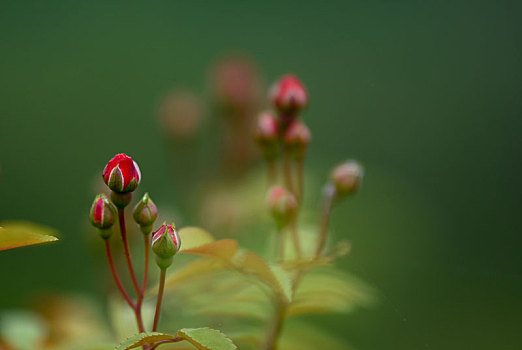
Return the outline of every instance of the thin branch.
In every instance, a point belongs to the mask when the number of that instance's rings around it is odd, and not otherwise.
[[[139,298],[141,296],[141,292],[138,284],[135,272],[133,266],[131,257],[130,252],[127,236],[125,224],[125,217],[123,209],[118,209],[119,217],[119,221],[122,240],[124,247],[125,256],[128,269],[131,277],[132,283],[136,292]]]
[[[155,313],[152,331],[155,332],[157,329],[161,307],[164,290],[166,274],[166,269],[161,269],[160,280]]]

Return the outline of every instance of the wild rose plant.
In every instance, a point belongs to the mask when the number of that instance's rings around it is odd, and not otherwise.
[[[126,154],[120,153],[110,159],[101,173],[110,195],[100,194],[95,197],[89,215],[90,222],[98,231],[109,271],[121,302],[132,315],[131,336],[121,339],[119,344],[100,342],[95,336],[81,341],[85,349],[211,349],[219,350],[240,349],[345,349],[344,345],[319,328],[299,321],[297,316],[329,312],[349,312],[355,306],[369,305],[373,299],[371,289],[361,282],[334,267],[333,261],[349,252],[349,244],[345,241],[329,244],[330,218],[337,202],[353,195],[360,189],[364,171],[358,162],[350,160],[341,163],[333,169],[322,191],[322,204],[316,221],[312,222],[301,214],[307,210],[305,203],[305,159],[313,135],[301,116],[309,103],[308,91],[296,75],[286,74],[276,81],[269,90],[268,96],[272,109],[260,112],[258,118],[252,118],[253,113],[263,102],[256,100],[259,81],[255,68],[243,59],[235,58],[228,62],[221,62],[213,73],[215,93],[221,113],[231,116],[223,122],[228,125],[225,129],[241,135],[235,140],[225,140],[223,161],[235,171],[223,170],[224,176],[234,180],[222,182],[223,192],[213,199],[212,191],[203,197],[203,218],[216,215],[237,229],[229,232],[249,232],[242,220],[249,209],[254,213],[256,226],[264,227],[259,219],[262,213],[255,203],[261,198],[273,222],[273,228],[266,228],[262,238],[268,249],[257,252],[241,247],[234,238],[217,239],[205,229],[188,226],[177,229],[173,217],[159,226],[156,221],[162,212],[147,192],[129,209],[142,178],[138,163]],[[244,176],[252,154],[233,155],[245,143],[245,132],[250,141],[257,144],[265,163],[264,194],[236,180],[239,173]],[[70,345],[59,342],[41,343],[38,349],[68,349]],[[112,313],[126,319],[127,312],[118,306]],[[135,225],[127,228],[126,219],[131,214]],[[136,237],[141,236],[141,248],[135,250]],[[155,267],[149,264],[151,251],[155,258]],[[143,263],[136,264],[136,251],[143,252],[138,260]],[[7,349],[19,350],[12,341]],[[191,136],[184,134],[184,143]],[[113,323],[122,322],[113,316]],[[0,229],[15,231],[16,227]],[[230,183],[237,185],[230,191]],[[177,137],[175,133],[166,137]]]

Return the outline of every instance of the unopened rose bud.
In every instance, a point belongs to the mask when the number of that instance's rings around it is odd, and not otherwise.
[[[349,160],[335,167],[331,175],[331,180],[335,187],[337,195],[348,195],[352,194],[357,191],[361,184],[362,178],[364,174],[364,170],[362,166],[357,162],[353,160]]]
[[[153,233],[152,244],[152,249],[156,256],[156,261],[158,265],[161,269],[165,269],[169,267],[172,263],[172,258],[179,250],[181,246],[180,238],[175,229],[174,223],[167,225],[165,222],[158,230]]]
[[[285,132],[284,139],[284,143],[289,149],[291,153],[296,159],[300,159],[304,158],[309,142],[310,144],[311,134],[309,128],[299,119],[294,119],[291,123]]]
[[[112,231],[110,230],[113,225],[115,221],[116,211],[112,204],[107,197],[103,194],[96,195],[96,197],[91,207],[90,214],[89,218],[92,225],[98,228],[103,239],[107,239],[111,237]]]
[[[287,115],[297,116],[298,113],[308,105],[308,95],[306,89],[298,78],[295,75],[289,74],[283,76],[274,84],[270,90],[270,99],[274,107],[278,110],[280,114]]]
[[[266,158],[271,159],[275,158],[278,152],[279,134],[279,126],[276,117],[272,113],[268,112],[262,112],[258,118],[256,127],[254,137]]]
[[[140,170],[136,162],[132,160],[132,158],[122,153],[116,155],[109,161],[104,170],[102,175],[105,182],[111,190],[117,193],[127,193],[135,190],[140,182],[141,178]]]
[[[293,194],[288,191],[284,188],[280,186],[275,186],[271,188],[267,197],[267,204],[268,208],[275,220],[279,228],[282,228],[289,224],[295,217],[297,212],[298,207],[297,202]]]
[[[156,220],[158,216],[158,211],[156,206],[150,198],[149,194],[145,192],[145,194],[142,198],[137,204],[134,209],[133,216],[134,220],[140,227],[143,233],[147,235],[152,231],[152,226]]]

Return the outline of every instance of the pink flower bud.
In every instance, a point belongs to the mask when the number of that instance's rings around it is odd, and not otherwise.
[[[157,258],[156,260],[159,267],[165,269],[172,264],[172,258],[179,250],[181,246],[180,238],[178,234],[175,229],[174,223],[167,225],[165,222],[158,230],[153,233],[152,244],[152,251],[156,254]]]
[[[102,234],[102,238],[107,239],[110,237],[110,232],[108,229],[112,227],[114,223],[116,214],[116,210],[111,203],[107,197],[103,194],[99,194],[95,199],[91,207],[89,218],[92,225],[100,229],[100,231]]]
[[[150,198],[147,192],[143,197],[137,204],[134,209],[133,216],[135,222],[139,225],[142,230],[143,234],[148,234],[152,231],[152,226],[157,218],[158,216],[158,211],[156,206]]]
[[[294,157],[298,159],[302,159],[305,155],[308,144],[310,143],[311,135],[309,128],[299,119],[294,119],[289,126],[285,132],[284,139],[285,145],[288,146]]]
[[[132,160],[132,158],[122,153],[116,155],[109,161],[104,170],[102,175],[105,182],[112,191],[119,193],[125,193],[134,191],[137,187],[141,179],[141,174],[138,166],[136,162]]]
[[[278,149],[279,133],[279,126],[276,117],[272,113],[268,112],[262,112],[258,118],[256,127],[254,135],[256,141],[266,157],[270,158],[274,158],[277,154]]]
[[[359,188],[364,174],[364,170],[362,166],[357,162],[353,160],[349,160],[335,167],[331,175],[331,179],[336,189],[338,195],[346,195],[353,194]]]
[[[280,186],[275,186],[271,188],[267,197],[267,205],[277,224],[281,228],[285,226],[289,223],[294,219],[297,212],[297,202],[293,194],[288,191],[284,188]]]
[[[282,77],[274,84],[270,90],[270,99],[275,108],[281,113],[287,115],[292,115],[296,116],[299,112],[307,106],[308,102],[308,95],[305,88],[298,78],[295,75],[289,74]]]

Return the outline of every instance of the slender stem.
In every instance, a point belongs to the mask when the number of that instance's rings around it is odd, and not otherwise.
[[[328,186],[325,190],[325,197],[322,210],[320,222],[319,233],[319,238],[317,248],[315,254],[315,258],[318,258],[321,254],[324,248],[326,241],[330,220],[331,213],[334,202],[337,196],[336,192],[335,187],[331,185],[326,185]]]
[[[141,288],[141,292],[142,298],[145,294],[146,288],[147,288],[148,276],[149,265],[150,245],[150,234],[146,234],[148,235],[144,235],[144,267],[143,282]]]
[[[179,342],[185,339],[181,338],[182,337],[175,337],[174,339],[170,339],[159,341],[152,346],[151,350],[153,350],[155,349],[159,346],[163,344]]]
[[[139,288],[135,272],[133,267],[132,260],[130,255],[130,251],[126,232],[125,221],[124,209],[118,209],[119,217],[119,221],[122,240],[124,247],[126,261],[133,285],[136,292],[139,298],[141,295],[140,288]]]
[[[108,261],[111,271],[114,280],[120,292],[125,300],[133,310],[136,307],[125,290],[117,273],[112,256],[110,244],[110,240],[105,240],[105,248]]]
[[[279,336],[280,336],[286,311],[287,305],[284,301],[278,300],[275,306],[275,311],[273,319],[268,331],[267,337],[263,349],[266,350],[277,350],[277,344]]]
[[[298,258],[299,260],[302,256],[302,251],[298,229],[297,218],[294,218],[290,224],[289,226],[292,237],[292,239],[294,246],[295,251]]]
[[[298,179],[297,178],[298,185],[297,194],[296,198],[299,206],[300,208],[302,205],[304,193],[304,157],[297,160],[297,173]]]
[[[155,313],[152,331],[155,332],[157,329],[161,307],[164,290],[166,274],[166,269],[161,269],[160,280]]]
[[[285,185],[288,190],[293,194],[295,195],[293,185],[291,167],[291,161],[290,152],[288,148],[283,146],[284,147],[283,154],[284,152],[283,161],[283,168]]]
[[[277,167],[276,160],[273,158],[267,158],[266,160],[267,172],[268,182],[271,186],[277,183]]]
[[[282,261],[284,260],[285,250],[285,237],[284,232],[283,230],[278,228],[276,233],[275,248],[275,254],[278,260]]]

